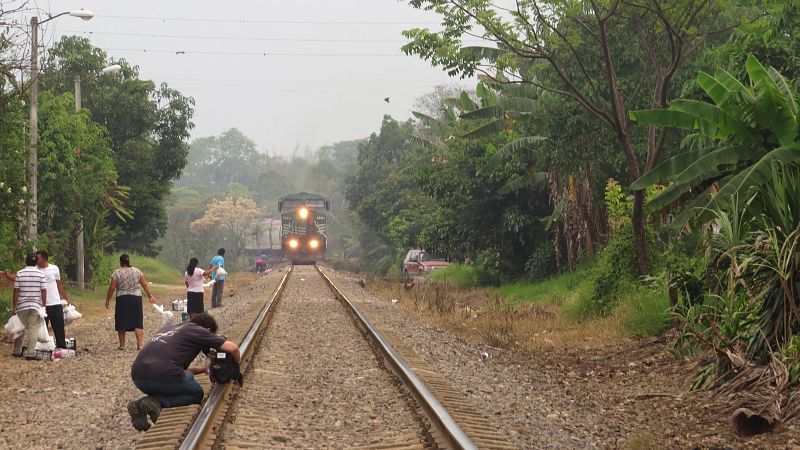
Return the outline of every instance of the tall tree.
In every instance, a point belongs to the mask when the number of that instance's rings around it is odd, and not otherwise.
[[[187,161],[189,132],[193,126],[194,100],[163,84],[157,86],[152,81],[140,79],[138,68],[123,60],[110,60],[104,51],[92,46],[88,39],[74,36],[65,36],[50,50],[41,79],[43,87],[59,93],[72,92],[74,88],[73,81],[76,75],[86,79],[83,85],[83,106],[91,112],[92,119],[106,128],[116,164],[119,184],[130,187],[130,195],[125,204],[133,213],[133,218],[124,221],[114,215],[110,216],[111,224],[120,228],[122,232],[115,245],[151,255],[158,252],[155,242],[165,231],[167,222],[163,201],[170,190],[173,180],[179,176]],[[122,66],[120,74],[112,76],[91,76],[113,61]]]
[[[69,93],[55,96],[50,92],[42,92],[40,96],[39,120],[40,124],[39,159],[39,226],[41,233],[41,246],[49,249],[72,278],[75,273],[73,243],[80,217],[93,227],[98,217],[108,217],[103,213],[116,210],[125,219],[130,213],[114,202],[120,199],[114,160],[105,129],[92,121],[88,111],[74,112],[74,97]],[[90,239],[86,248],[90,262],[95,253],[103,252],[105,248],[93,246],[94,240]]]
[[[248,186],[252,186],[259,173],[264,169],[268,156],[258,151],[255,142],[249,138],[236,128],[231,128],[220,135],[195,139],[190,146],[188,165],[179,182],[180,185],[193,185],[206,186],[214,192],[224,192],[228,187],[230,183],[238,183]]]
[[[490,0],[410,0],[412,7],[436,11],[442,18],[442,30],[414,29],[404,32],[412,41],[404,49],[448,70],[451,75],[471,76],[479,71],[498,83],[525,84],[571,98],[579,104],[614,134],[620,152],[624,155],[630,181],[636,180],[658,161],[664,138],[652,125],[638,142],[630,128],[629,111],[640,107],[665,108],[678,71],[695,53],[699,47],[727,24],[729,2],[720,1],[614,0],[607,2],[592,0],[516,0],[512,9],[500,9]],[[642,274],[649,272],[644,225],[644,192],[638,189],[634,194],[633,221],[638,271]],[[465,47],[462,42],[463,37],[477,36],[494,43],[496,47]]]

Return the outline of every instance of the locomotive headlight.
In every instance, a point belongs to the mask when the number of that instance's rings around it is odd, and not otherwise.
[[[299,243],[297,239],[291,239],[289,242],[289,244],[290,248],[294,249],[298,247]]]
[[[303,207],[298,210],[298,217],[304,220],[308,218],[309,214],[309,210],[307,208]]]
[[[315,239],[313,239],[309,241],[309,244],[310,248],[315,249],[319,247],[319,241]]]

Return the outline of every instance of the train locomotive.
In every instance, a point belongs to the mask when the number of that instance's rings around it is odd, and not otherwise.
[[[304,192],[289,195],[280,199],[278,204],[281,217],[281,247],[285,258],[295,264],[314,264],[324,257],[327,245],[326,230],[326,213],[329,209],[329,201],[320,195]]]

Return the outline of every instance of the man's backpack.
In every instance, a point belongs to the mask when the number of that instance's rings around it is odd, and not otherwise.
[[[212,382],[219,384],[226,384],[231,381],[235,381],[242,385],[243,381],[243,377],[240,371],[240,365],[234,358],[227,354],[219,351],[215,353],[212,350],[212,356],[209,375]]]

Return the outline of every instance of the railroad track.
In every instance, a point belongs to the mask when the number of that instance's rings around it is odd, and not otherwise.
[[[244,386],[210,386],[204,405],[166,409],[155,425],[139,441],[137,448],[204,449],[279,448],[469,449],[478,448],[513,449],[513,445],[503,436],[496,432],[486,418],[474,411],[464,395],[449,386],[408,349],[400,345],[398,351],[341,292],[318,266],[299,266],[287,270],[266,303],[241,322],[253,325],[230,332],[229,338],[239,341],[243,357]]]

